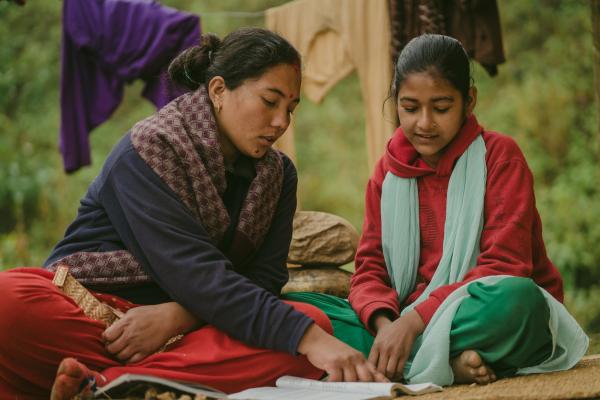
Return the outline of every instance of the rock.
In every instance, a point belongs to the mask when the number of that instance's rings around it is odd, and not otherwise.
[[[307,267],[288,270],[290,277],[289,282],[282,288],[282,293],[299,292],[312,292],[329,294],[344,298],[348,297],[350,285],[351,273],[334,267]]]
[[[288,256],[289,264],[312,265],[332,265],[337,266],[353,261],[359,239],[359,235],[356,229],[346,220],[338,216],[329,213],[310,211],[300,211],[295,214],[293,225],[293,235]]]

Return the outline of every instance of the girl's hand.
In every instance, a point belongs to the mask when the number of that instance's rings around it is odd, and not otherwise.
[[[403,316],[392,322],[387,317],[383,316],[378,317],[375,321],[375,325],[377,330],[377,334],[369,356],[369,361],[376,365],[377,370],[393,381],[399,381],[402,379],[404,366],[411,352],[414,343],[416,339],[425,329],[425,325],[420,316],[416,311],[412,310]]]
[[[128,310],[124,316],[104,331],[102,336],[106,344],[107,351],[124,363],[135,363],[156,352],[171,338],[179,334],[188,332],[199,325],[197,319],[180,305],[174,302],[155,305],[140,306]]]
[[[318,368],[324,370],[329,376],[328,380],[333,382],[342,381],[359,381],[368,382],[372,381],[383,382],[389,381],[383,375],[376,370],[374,365],[365,359],[361,353],[337,339],[323,330],[317,324],[312,324],[307,330],[300,342],[297,350],[308,357],[309,362]]]

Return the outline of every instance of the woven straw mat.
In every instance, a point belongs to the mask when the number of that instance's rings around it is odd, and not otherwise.
[[[585,356],[572,370],[549,373],[521,376],[498,380],[491,384],[483,386],[473,385],[458,385],[445,388],[443,392],[435,393],[414,397],[419,400],[523,400],[560,400],[583,399],[600,399],[600,354]]]

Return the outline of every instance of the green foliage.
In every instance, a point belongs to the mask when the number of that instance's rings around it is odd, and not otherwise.
[[[477,113],[479,120],[486,127],[512,135],[523,149],[535,177],[538,206],[543,222],[548,252],[565,277],[568,304],[584,325],[600,330],[600,309],[592,304],[599,304],[600,266],[600,204],[598,200],[598,116],[594,90],[590,8],[586,0],[540,0],[532,1],[506,0],[499,2],[507,62],[501,66],[498,77],[491,78],[476,63],[475,80],[479,90]],[[40,265],[76,213],[78,202],[116,140],[136,121],[152,112],[153,106],[140,97],[141,84],[135,83],[127,89],[124,102],[110,120],[95,130],[91,136],[94,164],[71,175],[64,175],[58,150],[61,2],[29,2],[24,8],[0,1],[0,196],[0,266]],[[337,85],[319,106],[304,98],[297,112],[296,140],[302,209],[327,211],[343,216],[360,229],[364,204],[364,187],[371,172],[367,166],[364,133],[364,115],[358,79],[354,73]],[[202,15],[202,30],[224,34],[241,25],[263,26],[265,20],[261,16],[232,17],[220,13],[224,11],[259,11],[282,3],[286,0],[171,0],[165,4]]]
[[[538,207],[544,223],[544,232],[549,255],[562,272],[567,287],[587,288],[600,282],[600,248],[594,244],[600,242],[600,204],[598,200],[598,120],[593,77],[593,51],[589,3],[582,1],[559,2],[546,0],[538,2],[536,8],[529,2],[503,2],[502,12],[508,61],[498,77],[493,80],[480,78],[480,100],[477,113],[487,126],[513,135],[525,153],[535,177]],[[535,10],[536,18],[527,17]]]

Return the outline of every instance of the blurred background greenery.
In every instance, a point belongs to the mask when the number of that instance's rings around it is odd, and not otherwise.
[[[536,179],[536,195],[549,254],[565,278],[567,306],[589,332],[600,332],[600,207],[598,193],[598,119],[594,88],[592,30],[589,2],[582,0],[504,0],[499,2],[507,60],[497,77],[491,78],[475,63],[475,81],[479,91],[477,114],[481,123],[488,128],[509,134],[517,140],[527,157]],[[0,268],[41,265],[76,213],[78,202],[114,144],[138,120],[153,112],[153,106],[139,96],[143,86],[138,81],[127,88],[125,100],[110,120],[91,134],[93,165],[70,175],[64,173],[58,148],[61,17],[62,1],[30,2],[24,8],[0,1]],[[345,217],[360,230],[364,204],[364,187],[369,176],[363,132],[364,123],[358,78],[353,74],[337,85],[320,106],[303,100],[297,114],[296,141],[300,182],[300,200],[304,209],[326,211]],[[264,26],[264,19],[259,15],[242,16],[222,14],[223,11],[260,11],[286,2],[282,0],[164,0],[164,4],[202,15],[202,31],[224,34],[242,25]]]

